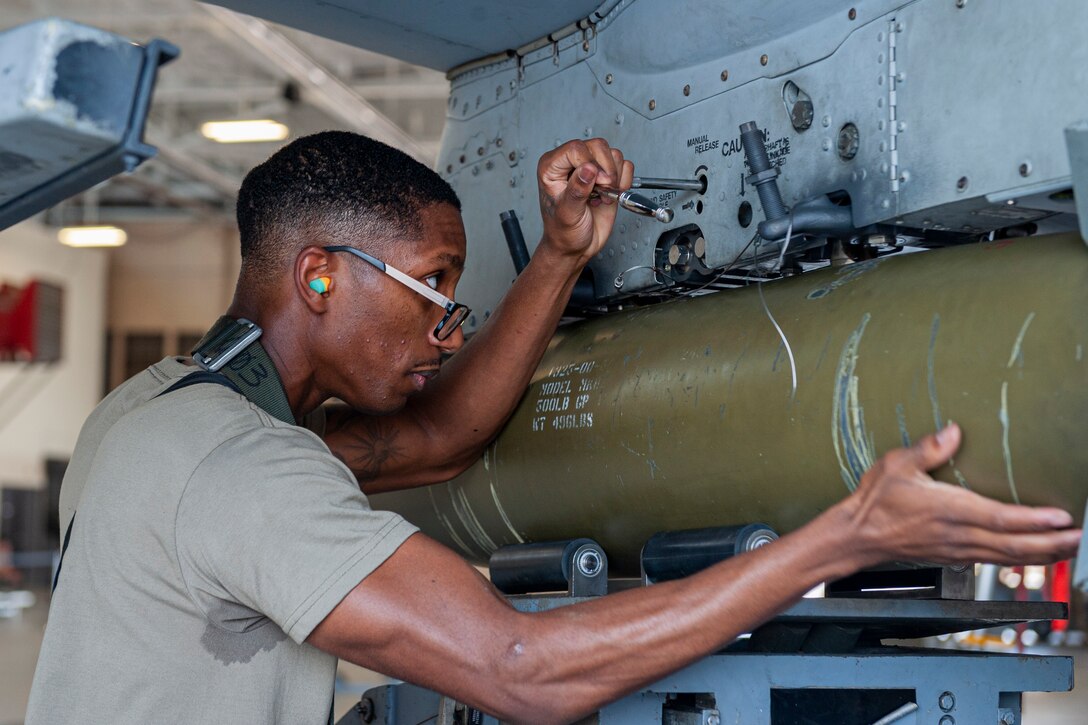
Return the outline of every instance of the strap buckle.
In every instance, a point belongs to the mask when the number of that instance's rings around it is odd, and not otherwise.
[[[192,352],[193,361],[203,369],[212,372],[217,372],[262,335],[262,329],[254,323],[244,318],[235,319],[222,318],[218,324],[204,337]]]

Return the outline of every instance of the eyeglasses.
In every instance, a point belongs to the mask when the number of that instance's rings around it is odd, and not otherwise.
[[[435,338],[441,341],[450,337],[456,329],[462,325],[470,313],[470,308],[454,301],[397,269],[354,247],[337,245],[323,247],[326,252],[345,252],[353,254],[444,309],[445,314],[436,326],[433,332]]]

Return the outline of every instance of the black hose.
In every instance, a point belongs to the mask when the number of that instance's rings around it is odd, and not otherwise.
[[[516,273],[520,274],[529,263],[530,257],[519,221],[514,210],[510,210],[500,213],[500,219],[503,231],[511,257]]]

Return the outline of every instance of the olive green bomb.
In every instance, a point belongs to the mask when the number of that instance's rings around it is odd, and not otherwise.
[[[910,443],[954,420],[964,429],[964,441],[954,461],[934,473],[937,478],[1002,500],[1061,506],[1079,516],[1088,495],[1088,249],[1077,235],[997,241],[915,254],[893,255],[766,284],[750,286],[619,313],[561,328],[551,343],[520,406],[478,463],[449,483],[370,498],[375,507],[398,511],[428,534],[479,562],[503,544],[590,537],[604,546],[613,575],[636,575],[641,545],[655,532],[760,521],[786,534],[851,492],[866,469],[884,452]]]

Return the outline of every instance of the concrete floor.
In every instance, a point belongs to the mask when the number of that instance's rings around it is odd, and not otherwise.
[[[47,605],[40,596],[35,606],[12,618],[0,618],[0,725],[15,725],[23,722],[27,700],[44,629],[47,611]]]
[[[0,725],[18,725],[23,722],[25,708],[47,614],[47,599],[43,592],[33,607],[10,619],[0,618]],[[1088,649],[1082,647],[1074,650],[1038,647],[1031,650],[1031,654],[1071,655],[1075,657],[1075,682],[1082,683],[1070,693],[1027,693],[1024,700],[1024,725],[1085,725],[1088,721]],[[365,689],[385,681],[381,676],[351,665],[342,665],[338,680],[335,713],[338,719],[351,708]]]

